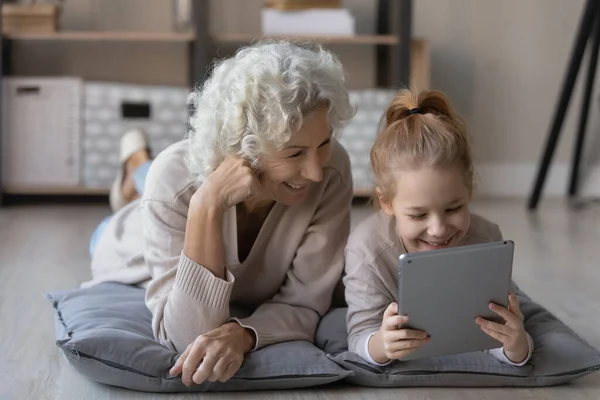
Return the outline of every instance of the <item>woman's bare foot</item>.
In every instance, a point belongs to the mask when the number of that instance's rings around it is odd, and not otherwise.
[[[144,149],[145,150],[140,150],[132,154],[127,160],[125,164],[125,174],[123,179],[123,183],[121,189],[123,197],[127,203],[128,203],[138,198],[140,194],[136,192],[135,184],[133,176],[136,169],[151,159],[148,151]]]
[[[139,196],[135,188],[134,180],[133,178],[133,174],[128,174],[126,173],[122,183],[121,190],[124,201],[125,199],[125,204],[127,204],[134,200],[138,198]]]

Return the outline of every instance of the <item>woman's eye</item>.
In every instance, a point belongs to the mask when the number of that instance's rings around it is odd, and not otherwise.
[[[453,213],[458,211],[463,207],[461,204],[460,206],[453,208],[445,210],[448,212],[446,213]]]
[[[296,158],[302,155],[304,153],[302,152],[297,152],[299,153],[295,153],[288,157],[289,158]]]
[[[323,148],[330,144],[331,142],[330,138],[329,140],[326,141],[322,143],[319,147],[319,148]]]
[[[427,215],[428,214],[416,214],[412,215],[409,215],[410,218],[414,220],[420,220],[424,219]]]

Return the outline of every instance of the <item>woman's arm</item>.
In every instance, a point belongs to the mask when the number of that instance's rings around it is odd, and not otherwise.
[[[261,191],[258,179],[246,160],[236,157],[227,157],[194,194],[190,202],[185,237],[184,252],[190,259],[206,268],[217,277],[225,280],[225,255],[222,224],[225,211],[236,205],[252,195],[258,195]]]
[[[294,260],[278,293],[271,299],[258,307],[250,317],[236,320],[242,326],[253,330],[256,337],[255,349],[274,343],[293,340],[301,340],[313,342],[317,325],[320,319],[330,308],[333,292],[341,277],[344,264],[344,249],[350,229],[350,211],[353,192],[348,165],[347,173],[343,177],[337,173],[331,175],[330,181],[325,189],[318,207],[296,253]]]
[[[225,254],[223,236],[223,218],[224,214],[220,205],[212,204],[205,199],[199,191],[197,191],[190,204],[186,226],[184,245],[184,252],[187,257],[196,263],[202,265],[218,278],[225,279]]]
[[[153,278],[147,288],[146,303],[153,315],[153,332],[159,341],[181,352],[199,336],[221,326],[229,320],[229,304],[235,278],[227,269],[225,264],[223,222],[224,213],[236,204],[260,190],[258,181],[247,161],[236,157],[227,157],[190,197],[189,192],[195,189],[188,187],[186,196],[190,198],[182,200],[184,191],[171,197],[163,193],[169,193],[168,185],[181,174],[187,174],[183,164],[174,165],[172,160],[157,158],[149,172],[146,191],[142,203],[142,221],[144,241],[144,257]]]
[[[146,303],[153,316],[153,329],[155,337],[162,343],[181,352],[201,334],[206,333],[224,324],[229,318],[229,303],[234,281],[233,275],[225,269],[224,265],[213,264],[208,266],[213,268],[217,265],[224,271],[219,274],[197,262],[202,260],[201,247],[222,242],[222,234],[218,230],[210,232],[211,226],[220,225],[217,215],[205,215],[204,226],[198,224],[202,219],[190,218],[183,212],[176,209],[174,205],[146,199],[142,204],[142,220],[144,239],[144,256],[153,278],[148,286],[146,294]],[[191,240],[197,241],[197,247],[192,247],[189,257],[184,250],[185,243]],[[200,228],[186,235],[186,227],[192,223]],[[206,260],[211,261],[209,256]]]

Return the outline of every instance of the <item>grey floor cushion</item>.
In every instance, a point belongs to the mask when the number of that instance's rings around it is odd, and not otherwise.
[[[393,363],[384,367],[373,366],[355,354],[347,351],[347,339],[345,318],[347,309],[341,308],[330,311],[322,320],[317,331],[316,344],[327,352],[330,358],[355,374],[349,376],[344,380],[357,385],[375,387],[444,386],[514,386],[549,386],[565,383],[589,374],[600,369],[600,352],[585,341],[548,311],[533,301],[522,292],[518,291],[521,310],[525,317],[525,326],[535,342],[535,346],[532,358],[525,366],[517,367],[501,363],[497,359],[482,352],[478,352]]]
[[[159,344],[154,340],[151,329],[151,315],[144,303],[144,289],[115,283],[105,283],[90,288],[51,293],[46,296],[55,307],[56,344],[62,350],[68,361],[77,371],[91,380],[110,385],[142,391],[156,392],[239,391],[298,388],[321,385],[340,380],[351,374],[327,357],[325,353],[310,343],[297,341],[272,345],[247,355],[243,365],[233,378],[224,383],[206,383],[189,388],[182,383],[179,377],[170,377],[168,371],[178,356],[176,352]]]

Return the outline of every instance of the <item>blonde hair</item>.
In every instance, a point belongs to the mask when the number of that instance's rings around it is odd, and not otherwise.
[[[464,169],[466,184],[471,191],[474,183],[474,171],[469,140],[464,122],[454,111],[447,96],[439,91],[422,91],[418,93],[412,90],[404,89],[397,94],[387,109],[383,120],[384,126],[380,131],[370,152],[371,165],[379,195],[386,200],[395,192],[393,173],[399,170],[413,170],[426,166],[433,167],[446,166],[457,163]]]

